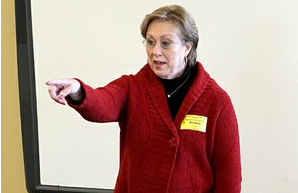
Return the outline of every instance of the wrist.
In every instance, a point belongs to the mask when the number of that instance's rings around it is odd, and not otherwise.
[[[77,92],[70,94],[69,95],[70,99],[73,101],[82,101],[84,97],[84,93],[82,87],[81,89],[81,85]]]

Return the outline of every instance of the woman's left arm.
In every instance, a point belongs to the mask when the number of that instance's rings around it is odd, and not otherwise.
[[[242,179],[241,172],[241,166],[240,147],[238,125],[236,115],[231,101],[229,100],[222,110],[218,118],[214,139],[213,160],[213,167],[215,178],[215,193],[241,193],[241,183]]]

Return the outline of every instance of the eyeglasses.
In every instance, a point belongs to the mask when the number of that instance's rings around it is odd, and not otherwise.
[[[183,41],[177,42],[173,42],[166,40],[161,40],[159,43],[160,47],[165,50],[172,48],[173,46],[177,44],[181,44],[185,42]],[[153,49],[155,47],[156,43],[156,41],[152,39],[144,39],[142,42],[145,48],[149,49]]]

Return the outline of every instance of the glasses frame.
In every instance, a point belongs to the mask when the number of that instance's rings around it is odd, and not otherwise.
[[[143,46],[147,49],[152,49],[157,45],[159,44],[160,45],[158,46],[164,50],[168,50],[174,47],[175,45],[179,44],[183,44],[187,41],[183,40],[181,40],[178,42],[169,42],[171,43],[167,46],[163,45],[161,41],[160,41],[157,43],[158,42],[154,40],[155,44],[154,42],[154,45],[152,45],[148,44],[148,40],[147,39],[143,39],[142,42]]]

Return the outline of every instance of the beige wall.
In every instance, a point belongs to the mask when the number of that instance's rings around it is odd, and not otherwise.
[[[1,101],[1,141],[1,184],[2,182],[1,191],[3,193],[26,193],[24,169],[21,136],[20,117],[18,96],[17,69],[15,27],[14,0],[2,0],[1,3],[1,30],[2,28],[1,37],[1,77],[1,94],[2,92]]]

